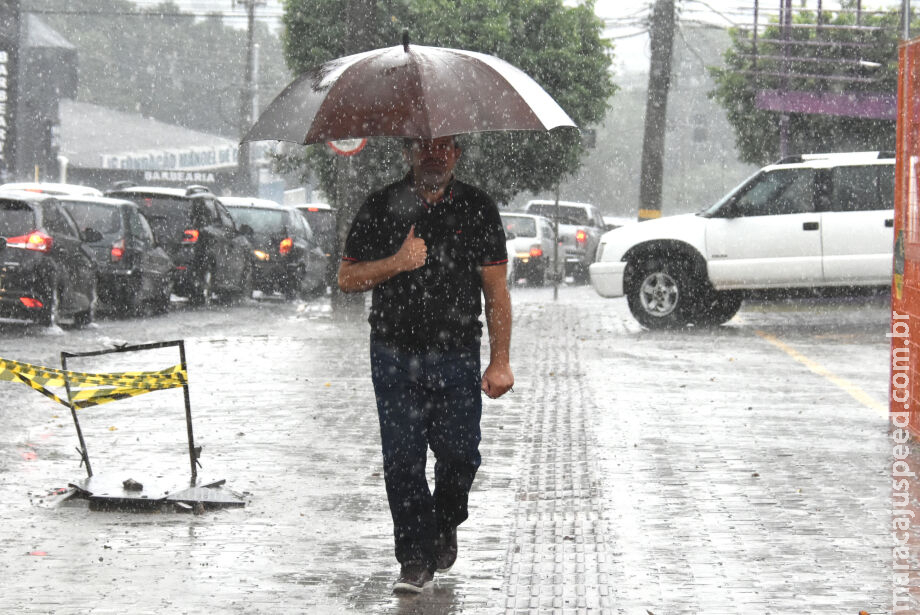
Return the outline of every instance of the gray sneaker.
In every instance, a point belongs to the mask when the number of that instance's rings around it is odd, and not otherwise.
[[[433,580],[433,574],[427,565],[419,562],[408,562],[402,564],[399,577],[395,583],[393,589],[394,593],[418,593],[422,592],[423,588],[431,584]]]
[[[458,552],[457,532],[457,528],[455,527],[446,533],[439,534],[437,545],[437,553],[436,568],[437,572],[441,573],[449,571],[452,567],[456,560]]]

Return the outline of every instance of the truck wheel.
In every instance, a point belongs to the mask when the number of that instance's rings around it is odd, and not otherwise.
[[[654,256],[641,262],[631,262],[628,266],[626,276],[630,280],[627,291],[627,300],[630,311],[639,322],[650,329],[680,328],[686,325],[695,311],[694,282],[691,276],[689,265],[683,261],[670,261]]]
[[[739,310],[743,300],[742,294],[738,291],[719,291],[712,289],[700,302],[692,319],[693,323],[700,326],[718,326],[730,320]]]

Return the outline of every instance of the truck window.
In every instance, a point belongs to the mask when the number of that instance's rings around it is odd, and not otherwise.
[[[810,169],[781,169],[760,175],[744,193],[739,196],[734,205],[735,215],[744,216],[780,215],[787,214],[814,212],[814,172]]]
[[[832,170],[832,187],[830,199],[827,204],[830,210],[842,212],[876,210],[885,208],[879,194],[879,172],[880,168],[877,164],[866,166],[851,166],[839,167]]]

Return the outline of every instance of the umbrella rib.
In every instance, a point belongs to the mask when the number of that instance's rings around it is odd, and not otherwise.
[[[422,83],[423,75],[419,63],[411,60],[408,64],[411,68],[414,74],[418,89],[419,100],[425,100],[423,95],[425,90]],[[430,114],[427,105],[422,104],[417,107],[420,116],[421,114],[425,122],[418,124],[427,128],[429,135],[419,135],[429,138],[433,137],[430,122]],[[408,53],[410,54],[414,53],[410,45]]]

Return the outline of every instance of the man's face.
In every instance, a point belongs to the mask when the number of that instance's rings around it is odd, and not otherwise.
[[[453,137],[442,137],[433,140],[421,139],[414,140],[406,149],[407,159],[411,167],[416,184],[427,190],[434,192],[446,186],[451,177],[454,168],[462,152],[456,145]]]

